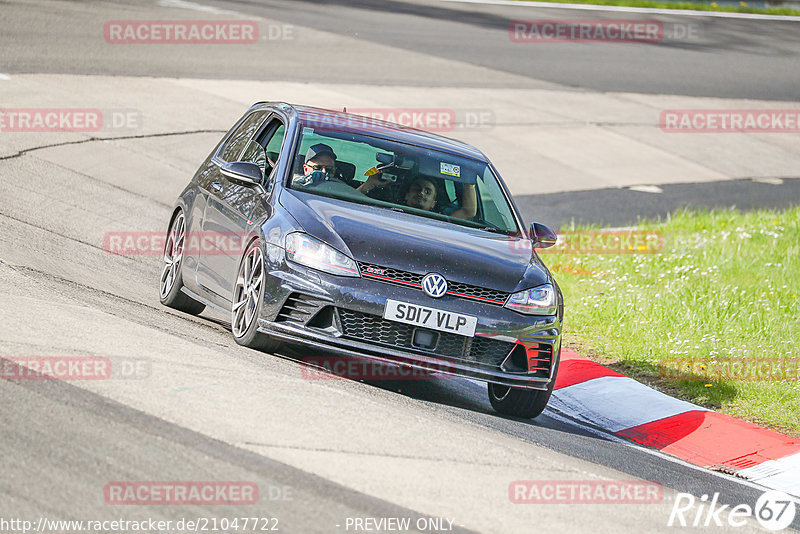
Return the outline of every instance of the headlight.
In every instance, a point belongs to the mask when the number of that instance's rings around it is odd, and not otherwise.
[[[521,313],[532,315],[555,315],[557,312],[557,300],[556,293],[552,285],[545,284],[534,288],[518,292],[511,295],[506,302],[505,307]]]
[[[354,260],[322,242],[304,233],[293,233],[286,236],[285,245],[287,259],[296,263],[335,275],[355,277],[361,277],[357,266]]]

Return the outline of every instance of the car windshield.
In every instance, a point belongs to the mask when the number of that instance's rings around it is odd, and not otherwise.
[[[353,132],[304,126],[295,156],[289,188],[305,192],[412,214],[503,234],[517,234],[519,230],[507,199],[490,167],[486,163],[453,154]]]

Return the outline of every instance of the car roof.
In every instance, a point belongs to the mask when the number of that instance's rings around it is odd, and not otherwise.
[[[478,160],[489,164],[488,158],[479,150],[473,146],[460,141],[413,128],[356,114],[349,113],[308,106],[294,105],[283,102],[263,102],[255,105],[263,105],[277,108],[290,115],[294,115],[303,122],[310,122],[333,127],[340,130],[387,138],[404,143],[448,152]]]

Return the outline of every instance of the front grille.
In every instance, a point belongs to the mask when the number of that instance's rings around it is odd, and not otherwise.
[[[504,304],[509,294],[507,293],[491,289],[455,282],[448,282],[449,289],[447,293],[455,294],[477,300],[484,300],[493,301],[490,303]]]
[[[371,343],[396,347],[404,350],[441,357],[497,370],[516,344],[483,337],[471,338],[450,333],[438,332],[439,338],[434,350],[425,350],[412,345],[413,333],[416,327],[384,319],[380,316],[338,308],[344,337]]]
[[[397,269],[383,267],[376,265],[359,262],[359,267],[363,276],[382,279],[387,282],[396,282],[421,286],[421,281],[424,275],[414,273]]]
[[[386,283],[421,288],[421,282],[424,275],[362,262],[358,262],[362,277],[374,279]],[[458,282],[452,282],[448,280],[448,294],[461,298],[480,301],[495,305],[503,305],[509,294],[505,292]]]

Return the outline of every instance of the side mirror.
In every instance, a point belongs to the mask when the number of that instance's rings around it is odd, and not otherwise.
[[[531,223],[531,230],[530,232],[533,248],[548,248],[554,246],[557,242],[557,236],[555,232],[545,225],[535,222]]]
[[[235,181],[250,185],[260,185],[263,180],[263,176],[260,167],[252,162],[232,162],[224,164],[221,168],[221,173],[225,176]]]

